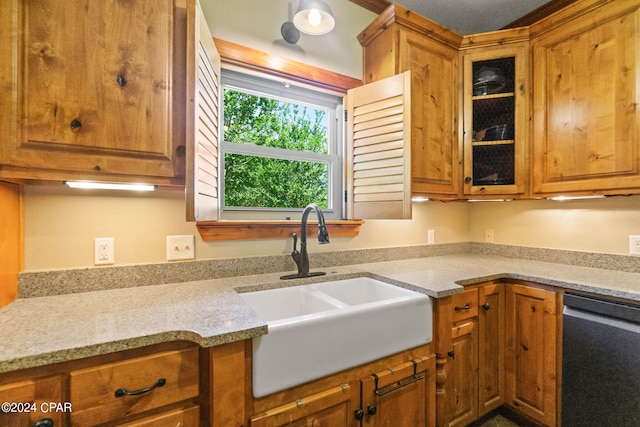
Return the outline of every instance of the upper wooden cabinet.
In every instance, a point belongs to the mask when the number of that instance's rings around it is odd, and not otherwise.
[[[640,82],[640,3],[636,0],[597,1],[585,0],[574,4],[530,27],[533,53],[533,155],[532,174],[534,195],[565,194],[623,194],[640,192]]]
[[[460,150],[458,136],[459,97],[456,89],[459,84],[459,48],[462,37],[431,21],[396,4],[392,4],[357,37],[363,47],[364,63],[364,82],[368,83],[411,70],[411,194],[425,194],[432,198],[453,199],[458,198],[460,187]]]
[[[528,180],[529,92],[529,54],[528,32],[525,28],[464,37],[462,50],[463,75],[464,159],[464,195],[476,197],[486,195],[493,197],[500,195],[522,196],[526,193]]]
[[[0,47],[0,95],[3,100],[0,110],[0,177],[7,179],[58,180],[87,179],[107,181],[141,181],[169,185],[182,185],[184,180],[184,66],[185,20],[182,2],[167,0],[148,2],[125,2],[112,0],[99,2],[52,2],[48,0],[23,1],[8,0],[0,8],[0,25],[4,41]]]

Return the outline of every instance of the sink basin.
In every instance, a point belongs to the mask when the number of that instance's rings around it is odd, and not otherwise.
[[[239,294],[268,323],[268,334],[253,339],[253,396],[260,397],[411,348],[431,342],[433,325],[431,300],[428,296],[368,277],[353,278],[278,289],[244,293]]]

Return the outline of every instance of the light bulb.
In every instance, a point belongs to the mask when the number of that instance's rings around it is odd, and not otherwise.
[[[313,26],[316,26],[320,24],[321,20],[321,16],[320,12],[316,9],[311,9],[309,13],[308,18],[309,23]]]

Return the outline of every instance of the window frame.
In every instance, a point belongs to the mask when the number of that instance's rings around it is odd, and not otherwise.
[[[298,161],[305,161],[327,164],[329,181],[328,192],[328,207],[322,209],[326,219],[343,219],[346,213],[344,199],[345,181],[344,177],[345,147],[345,130],[343,97],[317,88],[309,88],[284,78],[278,78],[265,74],[230,68],[222,66],[221,73],[220,129],[223,130],[224,116],[224,89],[230,89],[258,96],[263,96],[314,108],[320,107],[327,110],[328,145],[326,154],[261,146],[249,143],[224,142],[222,130],[220,135],[219,156],[219,170],[224,171],[225,154],[238,154]],[[270,208],[225,206],[225,178],[222,174],[219,184],[220,212],[222,220],[241,219],[286,219],[300,214],[303,208]]]
[[[275,56],[266,52],[217,38],[212,38],[219,54],[222,65],[228,68],[234,68],[249,72],[254,71],[295,82],[344,97],[348,90],[362,85],[362,80],[282,57]],[[286,239],[300,230],[300,221],[290,220],[265,221],[261,220],[222,220],[218,219],[196,219],[196,227],[203,241],[217,241],[271,239]],[[363,220],[346,219],[348,220],[327,220],[326,224],[331,237],[358,237]],[[195,107],[194,100],[187,99],[187,109]],[[218,175],[216,173],[214,182],[206,182],[217,188]],[[313,233],[312,227],[308,225],[308,235]],[[214,156],[217,158],[217,145]],[[193,216],[187,219],[193,221]],[[219,208],[216,204],[216,213]]]

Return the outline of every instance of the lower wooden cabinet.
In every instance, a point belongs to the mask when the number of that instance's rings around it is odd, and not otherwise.
[[[199,397],[199,351],[197,347],[190,348],[157,353],[72,371],[69,376],[70,402],[73,402],[73,411],[70,415],[71,425],[83,426],[100,424],[110,422],[182,401]]]
[[[7,427],[28,427],[38,425],[44,427],[63,426],[64,407],[59,412],[56,407],[51,408],[50,404],[63,403],[62,385],[63,381],[62,375],[53,375],[53,376],[34,378],[0,385],[0,401],[3,405],[0,411],[0,426]],[[51,423],[46,423],[47,418]]]
[[[147,417],[136,421],[119,424],[119,427],[174,427],[199,426],[199,410],[198,406],[192,406],[187,408],[164,412],[160,414]]]
[[[410,427],[435,427],[435,355],[426,351],[423,356],[414,357],[415,352],[409,351],[343,372],[330,377],[254,400],[255,415],[250,418],[250,427],[308,426],[347,427],[370,427],[387,426]],[[336,384],[327,388],[321,389],[332,383]]]
[[[358,426],[354,416],[355,406],[359,396],[359,387],[346,384],[342,385],[314,394],[267,411],[251,418],[251,427],[297,426]]]
[[[136,427],[148,426],[161,427],[200,427],[200,348],[194,344],[179,342],[163,344],[19,371],[11,372],[0,375],[0,402],[13,402],[16,408],[8,407],[0,412],[0,427],[30,427],[87,426],[102,425]]]
[[[560,300],[555,291],[540,288],[526,283],[490,282],[467,287],[463,293],[446,298],[436,300],[435,317],[437,332],[437,425],[451,427],[468,425],[479,418],[505,404],[534,422],[549,426],[556,426],[558,391],[558,329],[562,325],[558,317]]]
[[[506,291],[507,328],[506,378],[507,404],[528,417],[547,426],[555,426],[559,421],[557,400],[560,396],[558,392],[558,376],[561,370],[558,366],[560,345],[558,341],[561,324],[561,299],[557,293],[553,291],[517,284],[507,284]]]
[[[409,361],[403,364],[386,369],[367,377],[361,381],[362,391],[360,406],[357,413],[364,416],[362,425],[374,427],[383,426],[435,426],[435,362],[435,357],[431,356]]]

